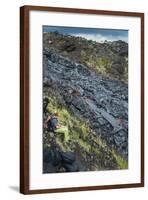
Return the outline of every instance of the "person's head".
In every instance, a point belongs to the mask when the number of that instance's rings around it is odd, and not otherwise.
[[[54,113],[54,116],[58,117],[59,115],[59,114],[56,110]]]

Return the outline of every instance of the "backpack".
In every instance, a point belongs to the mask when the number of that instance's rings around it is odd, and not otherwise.
[[[54,129],[55,131],[57,124],[58,126],[58,119],[57,118],[53,116],[53,118],[52,116],[48,123],[48,129],[49,131],[53,131],[54,133]]]

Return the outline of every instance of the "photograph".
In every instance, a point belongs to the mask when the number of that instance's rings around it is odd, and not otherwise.
[[[34,6],[23,6],[20,10],[20,42],[20,109],[20,121],[21,125],[20,134],[20,192],[24,194],[33,194],[95,190],[138,187],[144,187],[144,13],[140,13],[120,11],[98,10],[69,8]]]
[[[128,30],[118,29],[111,29],[79,27],[70,27],[42,25],[42,34],[43,80],[42,86],[43,118],[43,142],[42,146],[43,152],[43,173],[85,172],[92,171],[121,170],[128,169]]]

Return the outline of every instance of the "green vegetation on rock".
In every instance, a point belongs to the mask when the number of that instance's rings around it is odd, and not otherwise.
[[[93,170],[103,170],[107,168],[108,170],[108,166],[112,165],[112,169],[118,169],[116,168],[122,169],[126,169],[127,167],[127,162],[119,155],[113,150],[108,147],[105,141],[99,136],[97,136],[95,132],[91,130],[87,123],[82,120],[77,118],[70,113],[66,107],[62,106],[61,105],[53,95],[48,95],[49,102],[47,107],[48,113],[49,115],[56,111],[59,113],[59,122],[63,125],[67,126],[69,130],[69,136],[71,143],[65,144],[63,144],[62,136],[58,134],[54,135],[56,143],[60,149],[60,150],[65,152],[68,151],[72,151],[77,152],[78,148],[80,151],[78,157],[80,157],[87,166],[88,162],[91,166],[92,165]],[[44,147],[48,147],[51,145],[49,145],[51,137],[49,132],[46,132],[47,137],[44,141]],[[93,161],[94,163],[91,162],[86,160],[91,156],[94,157]]]
[[[121,40],[112,42],[106,41],[104,43],[100,43],[80,37],[76,37],[68,35],[63,35],[57,32],[50,32],[48,33],[44,33],[44,47],[49,48],[54,52],[59,53],[62,55],[67,57],[76,62],[78,62],[84,64],[89,68],[96,71],[97,73],[101,73],[102,75],[127,82],[128,80],[127,72],[128,70],[128,45],[126,42],[120,41]],[[50,45],[49,43],[50,40]]]
[[[124,160],[121,156],[114,152],[116,151],[112,150],[112,153],[115,158],[118,165],[119,169],[127,169],[128,168],[128,164],[127,161]]]
[[[43,103],[43,118],[44,122],[51,115],[56,111],[59,115],[59,122],[62,126],[58,129],[54,129],[54,131],[48,131],[45,123],[43,134],[43,155],[45,167],[43,171],[48,173],[53,172],[64,172],[107,170],[128,169],[128,84],[128,44],[120,40],[112,42],[107,41],[100,43],[80,37],[68,35],[64,35],[57,32],[43,33],[43,90],[43,94],[44,98]]]

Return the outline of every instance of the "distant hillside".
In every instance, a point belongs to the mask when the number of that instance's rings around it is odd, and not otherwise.
[[[58,53],[63,56],[67,57],[75,62],[77,62],[83,64],[89,68],[106,77],[108,77],[126,82],[128,81],[128,45],[126,42],[122,41],[121,40],[112,42],[106,41],[104,43],[100,43],[80,37],[76,37],[69,35],[64,35],[57,32],[51,32],[49,33],[44,33],[43,40],[44,44],[44,48],[53,52],[54,53]]]

